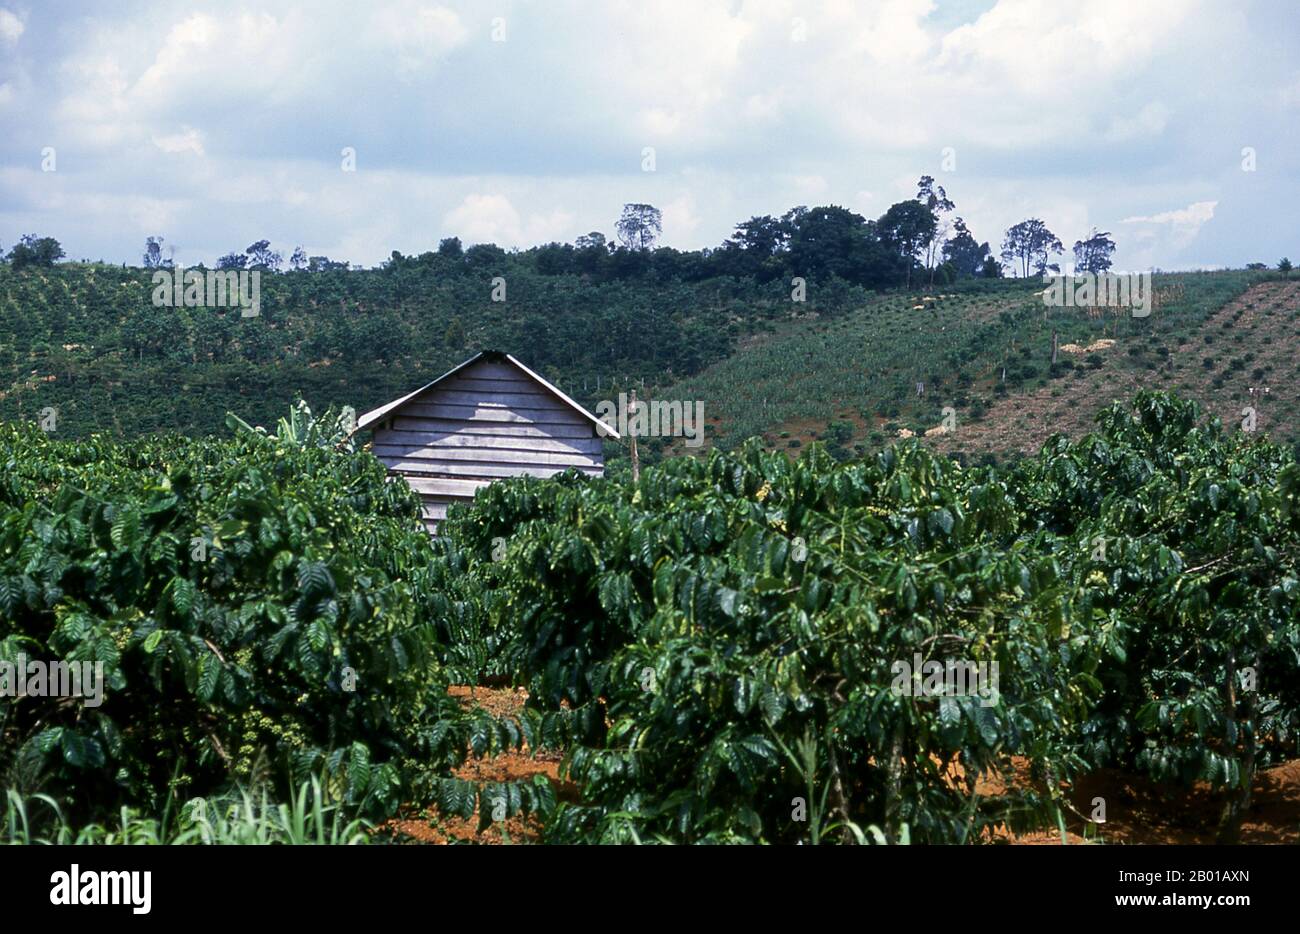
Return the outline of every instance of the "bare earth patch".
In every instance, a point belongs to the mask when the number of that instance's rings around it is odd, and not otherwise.
[[[469,843],[495,845],[506,843],[534,843],[539,839],[540,828],[535,817],[516,815],[480,830],[478,809],[468,818],[442,814],[436,805],[409,807],[403,815],[383,824],[376,832],[414,843],[435,844]],[[560,753],[544,750],[534,755],[526,749],[470,758],[452,774],[455,778],[475,782],[505,782],[528,781],[536,775],[544,775],[557,790],[557,797],[568,800],[576,798],[576,788],[559,777]],[[478,706],[497,717],[519,714],[529,696],[523,688],[492,688],[468,686],[452,686],[448,693],[468,707]]]
[[[1199,400],[1208,415],[1220,417],[1229,430],[1241,426],[1245,406],[1256,408],[1258,430],[1281,439],[1295,434],[1297,426],[1292,415],[1300,404],[1300,382],[1295,369],[1300,323],[1291,317],[1300,306],[1300,282],[1272,282],[1256,285],[1209,317],[1182,347],[1170,346],[1170,358],[1154,370],[1121,365],[1131,337],[1096,351],[1103,361],[1100,368],[1082,367],[1035,390],[996,398],[981,420],[962,419],[956,432],[933,440],[936,451],[1036,453],[1050,436],[1060,433],[1076,438],[1094,428],[1096,415],[1113,402],[1128,400],[1142,388],[1170,389]],[[1232,370],[1230,360],[1252,354],[1252,359]],[[1214,369],[1204,367],[1205,357],[1216,357]],[[1217,375],[1223,379],[1220,387],[1213,384]],[[1205,334],[1213,337],[1210,344],[1203,343]]]

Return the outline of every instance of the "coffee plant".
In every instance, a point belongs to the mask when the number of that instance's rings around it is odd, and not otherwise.
[[[1257,771],[1295,756],[1300,716],[1300,467],[1286,448],[1205,419],[1196,404],[1150,391],[1103,412],[1092,435],[1051,439],[1035,457],[971,468],[907,441],[863,460],[839,462],[815,443],[795,461],[756,442],[695,458],[669,458],[639,474],[499,481],[451,513],[432,543],[419,523],[419,499],[355,443],[347,416],[298,408],[271,435],[232,419],[234,438],[55,441],[32,426],[0,424],[0,657],[102,662],[106,683],[99,707],[74,697],[0,696],[0,765],[12,801],[45,801],[57,822],[21,835],[60,840],[77,827],[111,827],[129,810],[184,838],[184,809],[195,799],[297,802],[310,781],[345,822],[419,803],[485,825],[526,814],[548,842],[982,842],[1075,819],[1071,785],[1101,767],[1144,773],[1173,789],[1203,781],[1220,797],[1219,840],[1236,841]],[[455,767],[502,750],[562,750],[563,789],[546,779],[470,781]],[[524,685],[530,698],[521,716],[496,716],[450,697],[451,684]],[[951,689],[953,670],[992,676]]]
[[[390,810],[413,772],[462,757],[432,725],[456,714],[422,607],[430,548],[418,520],[418,499],[403,485],[386,482],[384,467],[367,454],[345,454],[279,437],[244,433],[227,442],[155,437],[123,446],[98,436],[82,442],[54,442],[33,427],[0,424],[0,659],[59,659],[103,663],[103,704],[89,707],[78,698],[29,696],[0,698],[0,767],[10,788],[57,795],[69,816],[110,816],[120,804],[158,812],[168,801],[212,794],[234,783],[275,785],[284,799],[307,777],[324,774],[335,798],[359,810]]]
[[[448,650],[465,670],[527,682],[537,711],[569,711],[575,728],[564,766],[582,800],[558,806],[546,827],[552,840],[796,841],[825,836],[815,813],[845,841],[868,826],[924,843],[984,840],[993,829],[1061,822],[1064,783],[1103,764],[1122,764],[1171,783],[1209,782],[1225,794],[1221,839],[1233,840],[1256,768],[1294,752],[1300,631],[1296,612],[1300,471],[1282,448],[1202,421],[1196,405],[1153,392],[1104,412],[1099,431],[1076,443],[1057,438],[1017,467],[964,469],[913,444],[889,449],[870,461],[838,465],[818,446],[794,463],[753,443],[732,454],[673,460],[643,473],[638,484],[571,477],[494,484],[467,510],[454,510],[439,544],[437,626],[474,644]],[[893,663],[916,659],[984,664],[997,672],[997,699],[899,690]]]

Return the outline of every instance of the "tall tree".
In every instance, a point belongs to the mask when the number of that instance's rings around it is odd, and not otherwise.
[[[294,250],[290,258],[289,263],[292,270],[297,271],[305,270],[307,268],[309,261],[308,257],[303,247],[299,244]]]
[[[142,257],[144,269],[153,269],[169,267],[173,264],[169,258],[164,258],[162,246],[164,241],[163,236],[148,236],[146,241],[145,251]]]
[[[575,243],[576,249],[575,266],[580,273],[592,275],[597,273],[607,258],[609,245],[604,234],[598,231],[593,231],[578,237]]]
[[[863,248],[866,238],[865,218],[842,207],[832,205],[798,209],[789,213],[792,230],[790,245],[790,262],[793,275],[818,280],[834,275],[851,278],[854,258]]]
[[[751,276],[770,279],[781,274],[781,263],[777,256],[788,251],[791,236],[795,228],[793,223],[767,215],[753,217],[736,225],[734,234],[724,242],[712,259],[721,274],[739,276]]]
[[[843,207],[830,205],[808,208],[800,206],[786,213],[781,220],[789,229],[789,245],[787,250],[777,255],[790,275],[816,281],[825,289],[835,288],[830,277],[837,277],[851,283],[872,287],[883,287],[897,280],[904,272],[893,245],[883,241],[876,221],[871,221]],[[715,258],[725,252],[717,251]]]
[[[308,261],[307,268],[309,272],[321,272],[347,270],[351,263],[344,261],[334,261],[325,256],[309,256]],[[242,261],[247,258],[231,254]]]
[[[1073,248],[1077,272],[1100,274],[1106,272],[1112,265],[1112,256],[1117,244],[1111,239],[1109,232],[1099,232],[1094,227],[1088,239],[1075,242]]]
[[[626,248],[636,250],[647,250],[652,248],[662,232],[662,215],[660,210],[648,204],[630,203],[624,205],[623,212],[616,226],[619,239]]]
[[[51,267],[59,259],[63,258],[66,254],[58,241],[51,237],[38,237],[34,234],[22,235],[19,243],[11,248],[8,259],[13,269],[17,270],[28,266]]]
[[[947,196],[943,187],[935,184],[932,176],[924,175],[919,179],[917,200],[928,208],[935,219],[935,226],[924,245],[926,266],[930,271],[930,283],[933,284],[935,261],[947,236],[949,225],[945,217],[955,209],[955,205]]]
[[[943,262],[951,264],[959,276],[974,277],[980,275],[987,260],[991,258],[991,251],[988,242],[979,243],[971,233],[963,218],[957,217],[954,223],[955,235],[944,243],[942,250]]]
[[[261,268],[273,271],[279,268],[282,259],[281,254],[271,249],[269,240],[259,240],[252,244],[244,252],[249,258],[248,265],[252,268]]]
[[[1049,266],[1050,256],[1059,254],[1064,250],[1061,241],[1038,218],[1030,218],[1008,229],[1003,243],[1001,255],[1003,260],[1010,264],[1019,263],[1022,277],[1028,278],[1031,267],[1037,275],[1042,275]]]
[[[894,203],[881,218],[878,225],[881,238],[895,250],[906,262],[905,285],[909,287],[912,272],[918,255],[935,237],[937,221],[934,212],[927,206],[915,200]]]
[[[758,256],[772,256],[787,249],[791,231],[790,225],[769,215],[753,217],[737,225],[734,234],[726,243],[744,250],[752,250]]]

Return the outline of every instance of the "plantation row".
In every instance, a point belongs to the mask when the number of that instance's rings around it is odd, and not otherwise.
[[[909,442],[864,461],[836,462],[816,445],[795,462],[750,443],[735,452],[669,460],[640,476],[498,482],[450,518],[433,544],[422,534],[415,498],[366,453],[331,451],[329,436],[239,434],[230,441],[54,442],[32,429],[0,425],[0,656],[101,660],[109,673],[105,702],[95,709],[66,698],[0,699],[0,770],[22,795],[46,791],[79,821],[111,821],[123,804],[153,815],[239,785],[269,787],[280,801],[313,775],[352,813],[378,818],[411,801],[487,821],[529,811],[549,841],[984,841],[995,827],[1058,827],[1068,809],[1060,784],[1107,765],[1145,773],[1172,786],[1205,779],[1222,793],[1221,840],[1235,840],[1255,771],[1296,756],[1300,709],[1300,468],[1286,449],[1202,422],[1195,404],[1147,392],[1105,413],[1096,432],[1074,443],[1060,438],[1010,468],[964,468]],[[448,776],[468,755],[521,746],[564,750],[563,773],[578,789],[561,802],[547,780],[477,785]],[[920,679],[900,685],[898,662],[966,663],[996,673],[996,694],[935,696]],[[529,708],[517,719],[462,708],[447,695],[449,685],[505,681],[529,687]]]
[[[1117,396],[1081,390],[1077,380],[1102,366],[1193,398],[1242,406],[1249,400],[1221,382],[1203,388],[1174,367],[1188,360],[1201,369],[1200,347],[1229,343],[1237,354],[1253,357],[1255,337],[1247,327],[1210,333],[1205,322],[1262,278],[1257,273],[1227,272],[1156,275],[1154,311],[1148,318],[1044,308],[1041,296],[1021,283],[989,283],[981,291],[966,286],[944,290],[917,309],[914,296],[882,294],[831,319],[800,320],[779,326],[774,338],[752,342],[698,374],[677,382],[664,393],[670,398],[706,399],[706,411],[721,420],[709,433],[709,444],[728,447],[761,434],[772,444],[787,446],[789,435],[811,425],[835,449],[877,452],[902,426],[919,434],[941,423],[944,406],[953,406],[962,425],[980,421],[996,401],[1047,389],[1077,398],[1090,414]],[[1054,345],[1088,345],[1105,337],[1120,342],[1106,356],[1053,353]],[[1276,396],[1288,382],[1280,373],[1251,375],[1251,385],[1273,384]],[[1289,423],[1276,419],[1269,425],[1275,436],[1294,433]],[[1289,332],[1300,317],[1300,309],[1285,309]],[[836,444],[835,421],[848,436]],[[924,397],[915,393],[918,382],[924,385]]]
[[[1078,309],[1044,309],[1036,280],[972,279],[915,294],[874,293],[836,277],[807,280],[806,302],[795,302],[789,280],[716,277],[699,280],[652,276],[605,280],[574,273],[542,273],[532,253],[458,262],[436,254],[422,262],[395,261],[382,269],[262,275],[260,316],[246,318],[230,308],[152,307],[149,271],[77,264],[17,270],[0,264],[0,419],[35,420],[51,416],[59,438],[83,438],[97,431],[128,438],[156,433],[221,434],[224,413],[233,409],[262,424],[276,417],[286,398],[345,401],[361,412],[391,400],[458,364],[476,347],[511,349],[588,408],[634,386],[646,397],[702,401],[709,421],[706,444],[731,448],[752,435],[792,448],[820,436],[837,457],[878,451],[904,427],[919,434],[937,425],[950,405],[963,426],[979,422],[1000,400],[1037,393],[1077,397],[1083,424],[1111,397],[1079,382],[1090,373],[1169,388],[1218,408],[1257,406],[1275,437],[1297,438],[1288,422],[1275,417],[1292,404],[1295,363],[1269,351],[1295,335],[1300,311],[1284,291],[1224,327],[1207,325],[1208,319],[1271,274],[1241,271],[1156,276],[1152,316],[1089,316]],[[1057,346],[1088,346],[1101,337],[1119,341],[1106,351],[1074,357]],[[640,452],[649,463],[673,452],[672,439],[654,438]],[[505,279],[504,301],[494,301],[493,279]],[[617,461],[622,450],[609,444],[605,455]]]
[[[571,709],[598,728],[567,752],[569,769],[585,805],[567,810],[553,830],[562,839],[797,840],[834,827],[848,838],[869,825],[924,841],[975,841],[991,825],[1040,826],[1060,818],[1059,782],[1111,764],[1175,784],[1204,779],[1225,792],[1221,839],[1234,840],[1255,770],[1295,754],[1299,721],[1300,469],[1284,449],[1198,424],[1196,406],[1159,393],[1106,411],[1099,431],[1074,444],[1059,438],[1011,470],[965,469],[912,445],[892,448],[871,461],[836,465],[818,447],[795,463],[751,444],[733,456],[675,460],[645,474],[637,486],[570,481],[497,485],[448,524],[435,613],[459,677],[500,671],[525,680],[541,710]],[[997,663],[999,700],[919,696],[894,690],[894,663],[915,657]],[[982,798],[975,778],[993,773],[1009,792]],[[1027,759],[1032,783],[1012,781],[1011,757]],[[794,799],[807,802],[808,822],[792,820]],[[501,561],[490,560],[494,538],[507,543]]]

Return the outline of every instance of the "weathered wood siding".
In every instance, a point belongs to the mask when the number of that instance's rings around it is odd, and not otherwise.
[[[424,500],[424,523],[432,535],[450,503],[471,500],[477,491],[497,479],[523,475],[548,477],[572,468],[594,476],[603,473],[602,441],[591,422],[511,363],[479,360],[436,384],[391,413],[373,432],[373,453],[395,473],[402,475]]]

